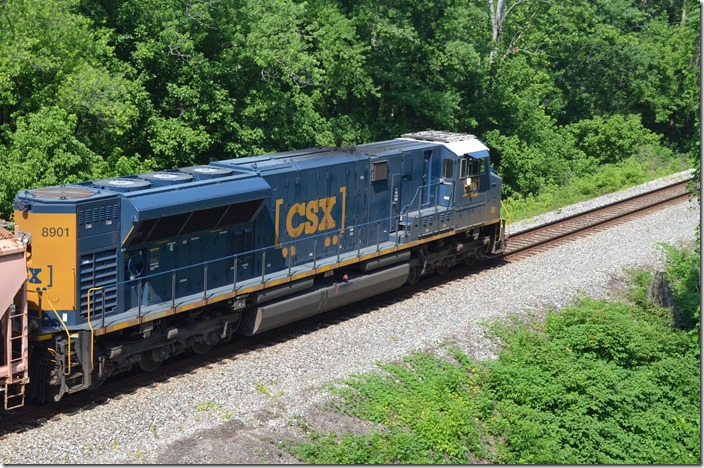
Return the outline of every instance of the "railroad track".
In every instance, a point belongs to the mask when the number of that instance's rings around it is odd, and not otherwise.
[[[509,238],[504,258],[510,261],[514,261],[580,237],[584,237],[613,225],[625,222],[636,216],[641,216],[649,212],[661,209],[688,199],[691,193],[686,190],[691,178],[664,187],[561,219],[534,227],[513,235]]]
[[[36,406],[29,405],[22,409],[0,416],[0,439],[9,434],[22,432],[42,425],[49,421],[90,409],[113,399],[118,399],[143,387],[153,387],[161,382],[182,377],[199,369],[223,365],[253,352],[257,352],[270,346],[352,318],[390,304],[466,277],[483,269],[495,267],[506,261],[515,261],[583,236],[617,223],[624,222],[636,216],[686,200],[689,196],[686,187],[689,179],[650,192],[525,230],[510,237],[505,255],[489,261],[454,269],[443,275],[429,276],[415,286],[406,285],[379,298],[374,297],[252,337],[243,338],[221,345],[202,355],[180,355],[168,360],[158,369],[148,373],[139,371],[123,374],[110,379],[98,389],[65,396],[59,403]]]

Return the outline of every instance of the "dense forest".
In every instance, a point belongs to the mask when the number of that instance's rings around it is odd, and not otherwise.
[[[180,0],[6,0],[0,3],[0,208],[0,217],[9,218],[14,194],[23,189],[202,163],[213,160],[319,145],[347,145],[395,137],[402,133],[432,128],[474,133],[486,142],[505,181],[505,193],[510,196],[538,195],[547,187],[558,187],[601,166],[637,160],[656,163],[678,158],[697,158],[699,141],[699,4],[693,0]]]

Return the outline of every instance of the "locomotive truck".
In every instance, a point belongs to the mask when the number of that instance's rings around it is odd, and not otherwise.
[[[408,133],[396,139],[344,148],[322,147],[213,162],[209,164],[23,191],[15,197],[14,221],[26,247],[26,334],[29,340],[29,397],[38,401],[57,401],[65,394],[96,387],[109,377],[137,366],[146,371],[155,370],[165,359],[187,350],[200,354],[236,334],[253,335],[412,283],[431,273],[442,274],[457,263],[472,264],[478,257],[501,255],[507,242],[501,214],[501,179],[490,164],[488,148],[473,135],[440,131]],[[24,393],[24,379],[10,384],[13,393]]]

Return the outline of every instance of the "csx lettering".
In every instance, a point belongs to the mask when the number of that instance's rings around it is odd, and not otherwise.
[[[42,270],[41,268],[27,268],[28,272],[30,276],[28,280],[28,283],[33,284],[41,284],[42,282],[39,276]]]
[[[289,210],[286,217],[286,225],[287,233],[293,238],[299,237],[302,233],[309,234],[335,228],[337,224],[332,216],[332,210],[336,202],[336,196],[310,201],[306,203],[295,203]]]
[[[46,271],[42,268],[35,268],[29,267],[27,268],[28,276],[28,283],[31,284],[42,285],[46,279],[48,273],[48,284],[45,285],[44,290],[53,286],[53,265],[47,265]]]

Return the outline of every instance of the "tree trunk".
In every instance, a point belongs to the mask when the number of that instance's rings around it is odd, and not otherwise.
[[[664,272],[658,270],[655,274],[648,288],[647,294],[648,300],[661,307],[669,309],[671,311],[673,327],[682,328],[685,327],[684,318],[679,310],[676,306],[674,300],[673,295],[666,278]]]
[[[489,59],[489,63],[492,64],[496,55],[502,27],[505,15],[506,0],[488,0],[489,6],[490,17],[492,28],[492,46]]]

